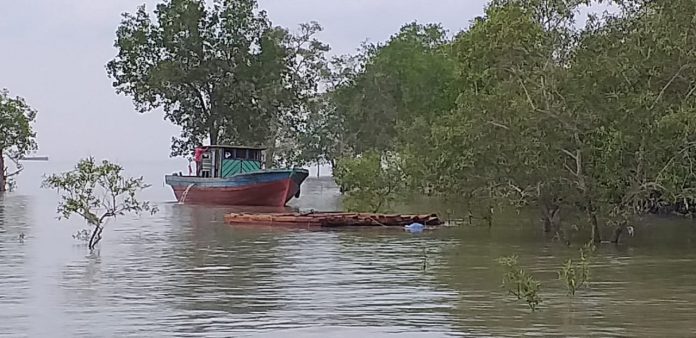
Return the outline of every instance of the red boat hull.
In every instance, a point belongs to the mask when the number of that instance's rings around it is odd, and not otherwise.
[[[204,204],[235,205],[260,206],[272,206],[283,207],[299,190],[299,186],[289,179],[281,181],[278,181],[251,186],[243,187],[205,188],[200,188],[192,187],[186,194],[185,203]],[[186,187],[173,187],[174,194],[179,202],[182,202]]]
[[[208,178],[189,176],[166,175],[165,179],[166,183],[171,186],[177,199],[181,203],[227,205],[284,207],[288,201],[294,197],[299,197],[300,186],[308,175],[307,169],[293,169],[291,170],[269,170],[237,175],[227,178]]]

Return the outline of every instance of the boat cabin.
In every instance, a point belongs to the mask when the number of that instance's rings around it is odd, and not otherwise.
[[[263,168],[263,152],[266,148],[242,146],[213,145],[203,147],[207,150],[202,154],[201,163],[201,170],[197,169],[199,177],[222,178],[226,178],[241,173],[245,173],[258,171]]]

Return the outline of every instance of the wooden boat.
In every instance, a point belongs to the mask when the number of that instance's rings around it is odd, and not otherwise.
[[[415,223],[419,223],[425,226],[438,226],[444,224],[435,214],[423,215],[411,215],[364,213],[330,212],[310,212],[306,213],[230,213],[225,215],[225,221],[230,224],[276,226],[326,227],[374,226],[383,227],[403,227]]]
[[[212,145],[207,147],[202,156],[200,171],[197,167],[196,174],[187,176],[174,174],[165,176],[165,183],[171,186],[177,199],[181,203],[256,206],[264,206],[281,207],[286,205],[288,201],[294,197],[299,198],[301,185],[309,174],[308,170],[300,168],[279,169],[264,169],[262,163],[262,152],[264,148],[237,146]]]

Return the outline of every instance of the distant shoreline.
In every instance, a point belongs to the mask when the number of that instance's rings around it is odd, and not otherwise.
[[[19,160],[26,161],[47,161],[49,160],[48,156],[26,156],[28,157],[23,157]]]

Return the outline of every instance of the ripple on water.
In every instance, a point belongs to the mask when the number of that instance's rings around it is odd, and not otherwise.
[[[88,337],[218,337],[243,336],[294,337],[383,337],[387,336],[412,337],[464,335],[485,336],[687,336],[696,334],[690,323],[696,314],[696,286],[693,282],[696,252],[688,245],[617,248],[603,247],[593,264],[592,288],[580,290],[574,299],[567,298],[555,272],[564,260],[577,254],[576,250],[542,242],[516,226],[489,229],[463,228],[413,235],[398,231],[314,231],[229,227],[221,221],[226,208],[189,207],[172,203],[162,204],[160,213],[154,216],[121,218],[109,225],[98,253],[92,254],[70,237],[70,232],[83,226],[76,221],[58,222],[54,219],[55,195],[22,196],[9,194],[0,201],[0,334],[15,336]],[[542,280],[544,301],[539,312],[531,315],[524,305],[507,297],[498,286],[501,275],[494,258],[514,253],[519,254],[521,262]],[[298,207],[324,209],[334,204],[335,189],[325,181],[309,181]],[[24,244],[17,239],[21,232],[27,234]],[[163,199],[171,198],[165,189]]]

